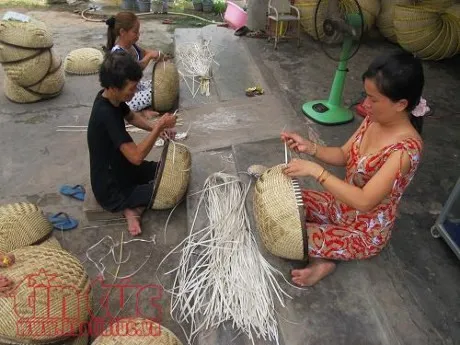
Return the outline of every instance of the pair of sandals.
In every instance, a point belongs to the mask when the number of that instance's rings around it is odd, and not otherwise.
[[[57,212],[59,213],[52,214],[48,216],[48,220],[52,223],[54,228],[61,231],[65,231],[74,229],[79,225],[78,220],[74,219],[64,212]],[[81,185],[73,185],[75,186],[67,185],[63,185],[60,189],[60,193],[64,195],[68,196],[80,201],[84,201],[86,192],[84,187]]]

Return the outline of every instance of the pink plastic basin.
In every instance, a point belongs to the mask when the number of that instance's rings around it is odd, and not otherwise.
[[[227,1],[227,7],[224,16],[225,21],[229,24],[232,28],[237,29],[241,27],[246,25],[247,21],[247,13],[240,7],[234,3],[230,1]]]

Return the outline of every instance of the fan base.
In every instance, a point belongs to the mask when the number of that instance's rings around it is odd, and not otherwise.
[[[302,110],[305,115],[306,116],[316,122],[325,125],[336,125],[348,123],[353,121],[354,117],[353,112],[349,109],[344,107],[332,105],[328,101],[324,100],[318,101],[313,101],[305,103],[302,107]]]

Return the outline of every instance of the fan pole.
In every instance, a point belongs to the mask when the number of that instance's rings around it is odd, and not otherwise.
[[[311,101],[306,103],[302,106],[302,110],[305,115],[314,121],[324,125],[335,125],[347,123],[353,120],[354,116],[351,110],[342,106],[342,98],[347,70],[347,60],[352,47],[353,42],[352,39],[347,37],[342,44],[342,49],[340,61],[335,73],[335,74],[328,100]]]
[[[344,40],[339,64],[337,69],[335,75],[329,97],[328,102],[330,105],[338,107],[342,105],[342,97],[345,83],[346,75],[348,71],[347,66],[347,58],[352,46],[352,41],[349,37]]]

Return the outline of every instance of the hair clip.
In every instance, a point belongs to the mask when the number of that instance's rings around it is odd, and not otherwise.
[[[426,100],[423,98],[421,98],[419,103],[418,104],[412,112],[412,115],[416,117],[421,117],[425,115],[430,112],[430,108],[427,104]]]

